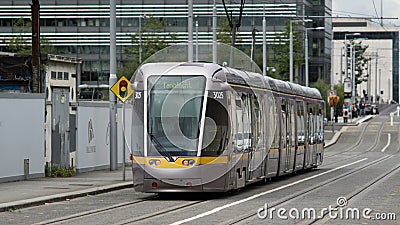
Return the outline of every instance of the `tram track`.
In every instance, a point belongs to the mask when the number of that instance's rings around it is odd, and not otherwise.
[[[399,172],[400,172],[400,163],[396,164],[396,165],[386,172],[382,174],[366,184],[349,194],[346,197],[347,202],[350,200],[355,199],[355,198],[367,193],[370,190],[374,187],[378,185],[383,181],[390,178],[393,175]],[[322,222],[325,223],[331,219],[332,218],[324,219],[328,214],[329,213],[325,213],[322,218],[317,218],[306,224],[314,224],[318,222]],[[341,206],[337,205],[336,209]],[[349,204],[348,203],[345,205],[347,206]]]
[[[134,205],[148,201],[152,200],[156,198],[156,196],[152,196],[144,199],[126,202],[113,205],[102,208],[78,213],[70,215],[63,217],[53,219],[40,222],[36,223],[33,224],[37,225],[44,225],[53,224],[71,221],[77,219],[89,216],[97,215],[98,214],[107,212],[121,208]]]
[[[351,157],[345,159],[345,160],[349,160],[353,159],[370,152],[372,151],[378,146],[380,138],[381,138],[384,126],[387,121],[388,123],[388,120],[386,120],[382,122],[380,126],[373,144],[365,151],[362,152],[351,156]],[[356,148],[358,148],[361,144],[362,139],[365,133],[366,128],[371,122],[368,123],[368,124],[364,129],[360,137],[356,143],[350,147],[349,147],[344,151],[338,152],[332,155],[326,156],[324,156],[324,159],[330,158],[352,151]],[[325,162],[323,165],[324,167],[337,164],[338,163],[340,162],[336,161],[333,161],[335,162],[325,164]]]
[[[393,155],[387,155],[366,164],[362,165],[344,173],[317,184],[309,187],[301,191],[299,191],[286,197],[280,199],[270,203],[268,205],[269,208],[275,207],[276,208],[283,205],[305,196],[316,192],[334,183],[339,182],[343,180],[366,170],[370,168],[394,157]],[[255,209],[254,212],[242,215],[241,216],[226,222],[220,224],[238,224],[245,223],[251,220],[256,217],[258,213],[262,213],[263,211],[259,212]],[[374,180],[376,182],[371,182],[370,181],[371,185],[365,185],[361,188],[348,196],[352,198],[358,194],[359,194],[365,189],[369,187],[385,177],[386,176],[400,169],[400,164],[397,164],[395,168],[391,169],[390,172],[385,173]]]
[[[153,220],[159,217],[162,217],[172,213],[174,213],[182,209],[186,209],[189,207],[195,207],[202,203],[207,202],[204,200],[200,201],[197,201],[192,203],[182,204],[177,206],[173,208],[167,209],[160,211],[159,211],[138,217],[134,219],[130,219],[120,222],[114,224],[117,225],[122,225],[136,223],[140,222],[141,223],[145,223],[147,219],[148,220],[152,219]]]
[[[33,224],[38,225],[63,224],[69,224],[74,222],[79,224],[81,220],[85,220],[91,217],[98,217],[104,214],[109,214],[115,211],[130,207],[132,208],[135,207],[140,208],[142,204],[152,204],[152,201],[159,200],[159,196],[155,195],[145,199],[127,202],[122,203],[98,209],[87,211],[66,216],[40,222]],[[153,211],[150,213],[146,214],[130,219],[119,221],[114,224],[129,224],[141,222],[145,222],[147,220],[153,219],[160,216],[164,216],[175,212],[185,208],[198,206],[200,203],[204,203],[209,200],[194,200],[176,205],[172,207],[167,207],[160,211]]]

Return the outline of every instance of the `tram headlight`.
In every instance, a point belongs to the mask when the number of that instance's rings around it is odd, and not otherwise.
[[[152,166],[157,166],[161,165],[161,161],[159,160],[158,160],[153,159],[149,160],[149,165]]]
[[[195,160],[191,159],[186,159],[188,160],[183,160],[182,163],[183,166],[193,166],[195,164]]]

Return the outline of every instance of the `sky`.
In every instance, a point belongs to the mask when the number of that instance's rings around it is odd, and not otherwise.
[[[383,18],[400,18],[400,0],[337,0],[332,0],[332,10],[333,16],[350,17],[381,17],[381,1],[382,1],[383,5]],[[383,24],[390,26],[400,26],[400,19],[385,19]]]

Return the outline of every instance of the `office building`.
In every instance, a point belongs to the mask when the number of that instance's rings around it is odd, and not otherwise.
[[[41,36],[46,38],[55,48],[54,54],[82,58],[82,63],[80,84],[95,84],[108,83],[109,73],[109,6],[109,0],[40,0],[40,22]],[[249,50],[252,40],[252,29],[256,28],[256,45],[261,48],[262,42],[262,20],[264,11],[267,19],[267,43],[269,51],[276,38],[285,28],[284,24],[288,20],[311,18],[313,23],[304,23],[301,29],[305,31],[304,27],[316,26],[325,28],[324,30],[314,31],[309,31],[309,59],[310,83],[314,82],[320,77],[329,83],[331,75],[331,40],[332,36],[331,17],[332,0],[260,0],[256,1],[248,0],[245,5],[241,25],[239,29],[238,45],[249,54]],[[118,67],[130,59],[124,52],[125,48],[139,43],[132,43],[131,35],[137,33],[141,24],[150,16],[165,20],[163,32],[159,33],[163,38],[167,32],[173,32],[176,38],[173,42],[167,39],[168,44],[187,42],[187,16],[188,12],[187,1],[169,0],[139,0],[118,0],[117,5],[117,55]],[[15,25],[16,21],[21,17],[30,27],[30,0],[10,0],[0,2],[0,51],[8,51],[7,46],[10,40],[14,37],[20,36],[29,41],[31,36],[29,28],[22,28]],[[194,14],[199,25],[199,43],[211,43],[212,37],[212,16],[213,0],[195,0],[194,5]],[[226,17],[222,1],[218,0],[217,5],[219,22]],[[296,70],[299,83],[304,83],[304,65]],[[232,1],[227,1],[229,10],[233,11],[234,15],[238,14],[239,4],[228,4]]]

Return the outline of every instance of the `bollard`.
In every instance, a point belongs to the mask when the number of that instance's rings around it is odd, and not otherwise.
[[[26,181],[29,177],[29,159],[24,159],[24,177]]]
[[[400,110],[400,106],[397,106],[397,117],[399,117]]]
[[[390,113],[390,125],[393,126],[393,121],[394,113]]]

